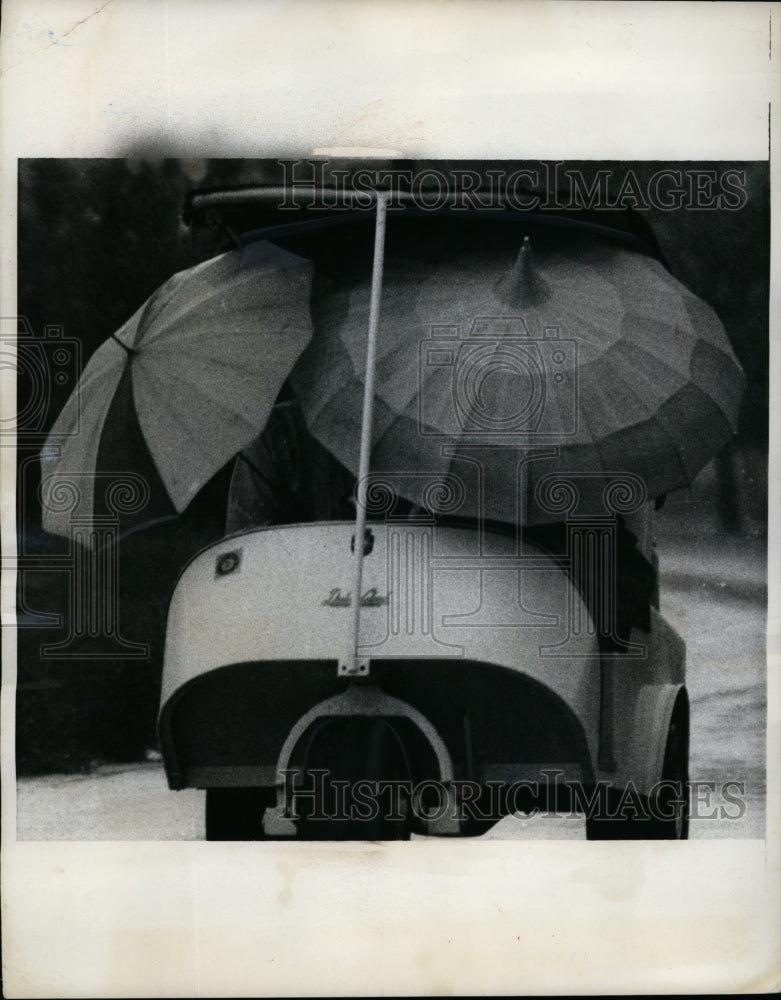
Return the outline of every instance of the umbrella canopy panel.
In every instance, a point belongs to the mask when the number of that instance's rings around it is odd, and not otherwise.
[[[175,510],[181,513],[204,484],[263,428],[284,379],[311,336],[312,327],[309,303],[313,266],[307,261],[264,241],[222,255],[172,277],[91,358],[77,388],[52,429],[42,454],[44,529],[68,536],[74,507],[63,502],[65,484],[78,482],[78,518],[89,520],[94,514],[94,476],[101,473],[99,454],[111,454],[127,434],[126,418],[121,427],[111,418],[133,409],[155,468]],[[116,405],[116,393],[132,393],[133,404]]]

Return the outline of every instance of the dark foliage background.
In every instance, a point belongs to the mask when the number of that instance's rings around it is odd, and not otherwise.
[[[42,614],[68,615],[69,581],[66,573],[47,570],[47,560],[67,551],[65,541],[42,534],[36,491],[39,477],[38,446],[28,447],[22,438],[19,449],[19,529],[23,571],[20,575],[17,713],[17,767],[20,774],[83,770],[96,760],[135,760],[153,746],[167,599],[181,567],[195,551],[221,534],[229,467],[215,477],[181,519],[131,535],[120,547],[121,633],[126,640],[149,644],[149,655],[139,660],[102,659],[91,640],[83,639],[83,659],[41,658],[41,645],[64,639],[66,628],[43,624]],[[28,160],[20,162],[18,216],[19,311],[37,335],[51,323],[82,343],[82,363],[168,276],[225,249],[219,236],[207,229],[190,229],[181,222],[185,193],[196,187],[280,181],[277,161],[202,161],[126,158],[106,160]],[[766,163],[707,164],[712,170],[735,166],[746,171],[748,203],[739,211],[650,211],[644,214],[674,274],[717,309],[749,381],[736,448],[724,452],[716,462],[716,502],[721,530],[756,533],[764,531],[768,426],[769,177]],[[53,386],[44,426],[51,426],[73,386]],[[690,168],[696,164],[631,163],[640,181],[662,167]],[[630,164],[569,163],[587,176],[598,167],[625,170]],[[513,169],[517,164],[483,162],[458,167]],[[19,407],[31,390],[19,376]],[[424,164],[395,162],[386,166],[416,170]]]

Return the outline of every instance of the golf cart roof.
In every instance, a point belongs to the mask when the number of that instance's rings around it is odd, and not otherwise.
[[[196,228],[209,228],[230,237],[235,244],[371,222],[375,211],[377,191],[312,185],[309,204],[297,205],[288,186],[269,184],[232,186],[192,190],[185,198],[183,217],[185,223]],[[425,189],[415,192],[393,189],[388,205],[388,214],[396,218],[427,219],[438,217],[481,219],[487,222],[523,224],[528,227],[589,233],[621,244],[627,248],[651,256],[667,265],[660,247],[649,225],[639,213],[631,210],[519,210],[518,206],[486,189],[477,188],[469,191],[469,199],[459,190],[438,193],[436,204],[429,207],[424,202]],[[481,207],[491,195],[491,207]]]

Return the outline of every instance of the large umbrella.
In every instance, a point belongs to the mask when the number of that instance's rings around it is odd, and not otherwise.
[[[377,333],[369,480],[387,480],[388,486],[411,501],[452,514],[529,524],[558,520],[569,501],[556,488],[567,481],[580,495],[579,513],[602,514],[604,486],[622,479],[651,498],[689,484],[711,456],[734,435],[745,380],[717,315],[652,258],[590,235],[538,253],[527,239],[519,251],[459,252],[431,259],[387,256],[384,268],[381,315]],[[358,473],[371,282],[366,277],[333,291],[316,305],[314,338],[292,372],[292,383],[312,433],[347,467]]]
[[[52,429],[42,453],[43,529],[68,536],[75,520],[88,527],[95,516],[106,511],[104,498],[96,496],[95,483],[102,475],[111,495],[111,479],[121,485],[113,509],[133,509],[134,503],[124,490],[136,483],[142,502],[158,485],[175,512],[183,511],[203,485],[263,428],[282,383],[311,336],[310,296],[312,264],[268,242],[260,242],[221,255],[171,277],[91,358],[78,385]]]

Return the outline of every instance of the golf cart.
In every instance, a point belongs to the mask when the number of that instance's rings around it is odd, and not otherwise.
[[[360,387],[365,388],[360,456],[338,455],[357,475],[356,519],[262,526],[232,534],[199,553],[183,571],[170,603],[158,729],[169,786],[206,789],[206,836],[210,840],[315,839],[405,839],[411,835],[478,836],[508,814],[534,812],[584,815],[588,838],[686,838],[689,716],[683,642],[651,602],[646,623],[605,647],[605,630],[585,581],[598,576],[608,594],[622,584],[613,573],[617,524],[630,521],[640,549],[653,561],[650,522],[653,495],[631,467],[615,479],[587,476],[582,463],[569,474],[543,449],[538,474],[522,499],[528,511],[535,504],[563,524],[563,550],[552,552],[491,508],[491,491],[462,520],[436,510],[423,486],[400,486],[399,493],[415,503],[398,515],[391,502],[379,513],[370,503],[373,469],[387,470],[393,454],[372,448],[373,360],[379,321],[386,200],[377,196],[373,277],[365,282],[360,317],[369,321],[368,358]],[[202,193],[189,201],[190,215],[209,220],[269,198],[268,191]],[[521,251],[513,280],[526,281],[526,298],[516,295],[512,309],[532,311],[546,279],[531,281],[528,258]],[[342,440],[319,431],[314,416],[311,431],[337,454]],[[328,403],[348,392],[338,372]],[[387,294],[406,294],[391,273]],[[491,442],[499,463],[507,460],[503,445]],[[394,473],[413,479],[401,458]],[[325,371],[316,354],[310,370]],[[352,307],[342,302],[340,323]],[[457,364],[440,357],[440,369]]]
[[[345,644],[351,611],[355,523],[336,522],[268,528],[231,536],[201,552],[183,572],[170,606],[159,730],[170,788],[207,788],[206,831],[209,839],[260,839],[272,837],[391,839],[417,833],[462,836],[483,832],[508,812],[586,809],[588,837],[685,837],[688,721],[683,641],[653,608],[650,633],[637,632],[624,656],[601,657],[593,624],[569,574],[546,553],[502,536],[456,528],[388,521],[366,528],[357,666]]]

